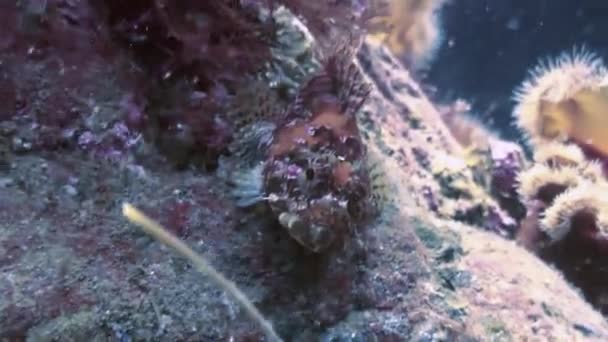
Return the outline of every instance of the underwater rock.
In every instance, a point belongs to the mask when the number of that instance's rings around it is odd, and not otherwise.
[[[447,127],[450,133],[462,148],[457,159],[452,156],[447,158],[459,160],[464,173],[471,173],[470,177],[474,182],[466,181],[460,186],[470,191],[474,188],[479,187],[483,188],[483,195],[473,197],[485,197],[486,192],[491,193],[492,199],[487,199],[485,206],[482,202],[476,210],[496,213],[488,224],[497,223],[496,218],[503,217],[500,230],[497,226],[488,229],[499,232],[506,236],[512,236],[515,222],[523,216],[525,210],[519,201],[517,190],[517,174],[526,164],[525,153],[519,144],[501,139],[481,123],[471,117],[470,112],[471,106],[463,100],[457,100],[452,104],[438,107],[442,121]],[[446,158],[442,156],[442,160]]]
[[[133,96],[143,99],[142,104],[148,118],[141,131],[146,133],[148,140],[155,142],[163,153],[178,166],[184,167],[191,163],[201,163],[209,169],[216,168],[218,157],[225,152],[233,134],[233,127],[224,114],[239,89],[261,71],[270,59],[274,24],[255,8],[232,1],[199,2],[195,1],[176,3],[153,0],[125,4],[119,1],[108,1],[98,4],[100,14],[113,39],[112,43],[132,56],[133,62],[146,73],[146,77],[138,80],[139,87],[134,90]]]
[[[478,336],[482,339],[499,338],[525,339],[534,336],[543,339],[556,338],[562,334],[599,341],[603,333],[598,333],[604,324],[603,319],[597,312],[593,313],[595,328],[591,328],[592,334],[588,335],[578,329],[578,322],[565,323],[564,318],[570,319],[579,312],[590,312],[591,308],[586,302],[580,302],[580,294],[567,283],[560,274],[518,246],[493,234],[458,223],[441,214],[448,202],[438,192],[440,188],[439,181],[430,169],[418,163],[414,148],[422,150],[428,155],[462,155],[459,143],[452,137],[448,128],[440,124],[441,116],[425,98],[394,91],[396,83],[406,84],[414,90],[418,88],[412,80],[406,81],[404,74],[391,72],[389,77],[378,77],[387,74],[383,70],[393,70],[393,57],[384,49],[368,42],[361,49],[358,60],[369,77],[375,81],[370,101],[371,106],[378,93],[383,94],[382,109],[384,114],[368,133],[370,137],[368,146],[371,152],[380,153],[388,189],[396,189],[389,197],[402,212],[421,219],[425,224],[421,227],[414,221],[413,227],[419,239],[429,249],[424,253],[434,269],[447,266],[469,273],[473,279],[469,287],[457,288],[452,281],[446,281],[438,271],[434,276],[442,280],[437,297],[430,295],[427,299],[445,308],[448,317],[465,323],[468,336]],[[428,189],[436,193],[438,211],[428,209]],[[435,281],[430,281],[426,286],[437,289]],[[495,310],[500,310],[500,315],[491,314]],[[420,119],[416,121],[411,120],[412,115]]]

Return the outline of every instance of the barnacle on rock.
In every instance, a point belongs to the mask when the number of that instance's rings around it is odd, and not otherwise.
[[[466,163],[462,157],[441,153],[437,153],[431,161],[431,171],[439,186],[442,196],[441,205],[438,209],[439,213],[452,219],[481,227],[504,236],[511,236],[516,225],[515,220],[506,213],[489,193],[487,183],[475,177],[476,170]]]
[[[466,161],[463,158],[442,153],[437,155],[432,158],[430,167],[434,177],[438,180],[441,186],[442,192],[447,198],[457,198],[462,196],[470,198],[479,191],[478,186],[471,182],[473,178],[471,172],[468,168]]]
[[[525,132],[534,146],[553,140],[566,141],[572,141],[582,145],[589,145],[604,154],[608,154],[608,140],[605,132],[608,125],[608,118],[605,114],[608,109],[608,93],[606,87],[606,70],[601,60],[593,54],[583,50],[575,50],[570,53],[565,53],[556,60],[549,63],[543,63],[534,68],[529,77],[515,93],[515,99],[517,103],[514,114],[517,125]]]
[[[319,64],[315,56],[314,39],[306,27],[289,10],[284,7],[280,7],[275,9],[272,15],[276,26],[276,35],[275,42],[271,48],[272,56],[267,69],[263,76],[269,86],[275,89],[284,90],[289,96],[294,96],[302,82],[312,73],[319,68]]]
[[[490,193],[507,212],[514,218],[523,217],[523,208],[519,200],[517,192],[517,176],[526,165],[525,155],[522,148],[516,143],[504,140],[483,125],[480,121],[473,118],[468,114],[471,108],[469,104],[462,100],[458,100],[453,103],[442,107],[440,111],[441,118],[452,135],[462,148],[459,151],[460,156],[465,162],[472,175],[475,185]],[[465,187],[472,188],[471,184]]]
[[[302,19],[302,26],[306,26],[306,31],[310,31],[315,36],[315,45],[319,46],[324,49],[331,49],[337,38],[349,33],[354,33],[359,34],[361,24],[365,17],[365,13],[368,7],[367,2],[355,1],[321,1],[299,0],[278,0],[275,2],[281,4]]]
[[[571,229],[583,229],[585,234],[589,234],[590,239],[600,238],[604,239],[608,238],[608,184],[604,183],[600,184],[587,182],[574,188],[568,190],[557,196],[552,205],[545,210],[544,215],[540,222],[542,230],[550,236],[553,241],[558,241],[565,237]]]

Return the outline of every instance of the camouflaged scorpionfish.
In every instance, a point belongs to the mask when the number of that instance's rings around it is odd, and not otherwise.
[[[234,147],[235,156],[243,161],[253,160],[252,166],[244,171],[235,172],[232,178],[238,205],[245,207],[264,201],[278,221],[296,241],[313,252],[321,252],[337,242],[346,238],[369,216],[371,205],[371,190],[366,148],[361,139],[355,116],[369,94],[369,88],[363,81],[357,66],[352,61],[352,55],[346,51],[341,50],[322,61],[322,69],[300,88],[294,101],[271,120],[259,120],[248,125],[240,134]]]

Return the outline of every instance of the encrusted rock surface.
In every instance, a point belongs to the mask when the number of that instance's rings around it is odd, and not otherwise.
[[[395,72],[391,61],[382,48],[376,49],[368,45],[368,50],[364,47],[359,58],[368,74],[373,78],[378,89],[385,89],[381,110],[373,109],[387,115],[377,121],[376,139],[370,139],[370,148],[381,151],[387,182],[402,214],[420,220],[408,224],[405,230],[413,230],[426,248],[422,255],[430,272],[430,278],[419,278],[419,287],[426,298],[441,303],[448,317],[462,323],[463,331],[467,338],[501,340],[603,340],[608,332],[605,319],[582,299],[579,292],[573,289],[560,274],[514,243],[496,235],[446,218],[442,213],[442,200],[440,182],[434,178],[428,162],[420,163],[420,155],[426,156],[424,160],[447,154],[458,158],[459,149],[439,122],[439,115],[423,95],[419,95],[416,84],[407,79],[407,71]],[[465,198],[459,205],[469,206],[479,198]],[[410,92],[395,91],[407,87]]]

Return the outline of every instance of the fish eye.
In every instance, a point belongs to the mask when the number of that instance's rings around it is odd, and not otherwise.
[[[314,178],[314,170],[309,168],[310,169],[307,169],[305,173],[306,175],[306,179],[310,181],[311,180]]]

